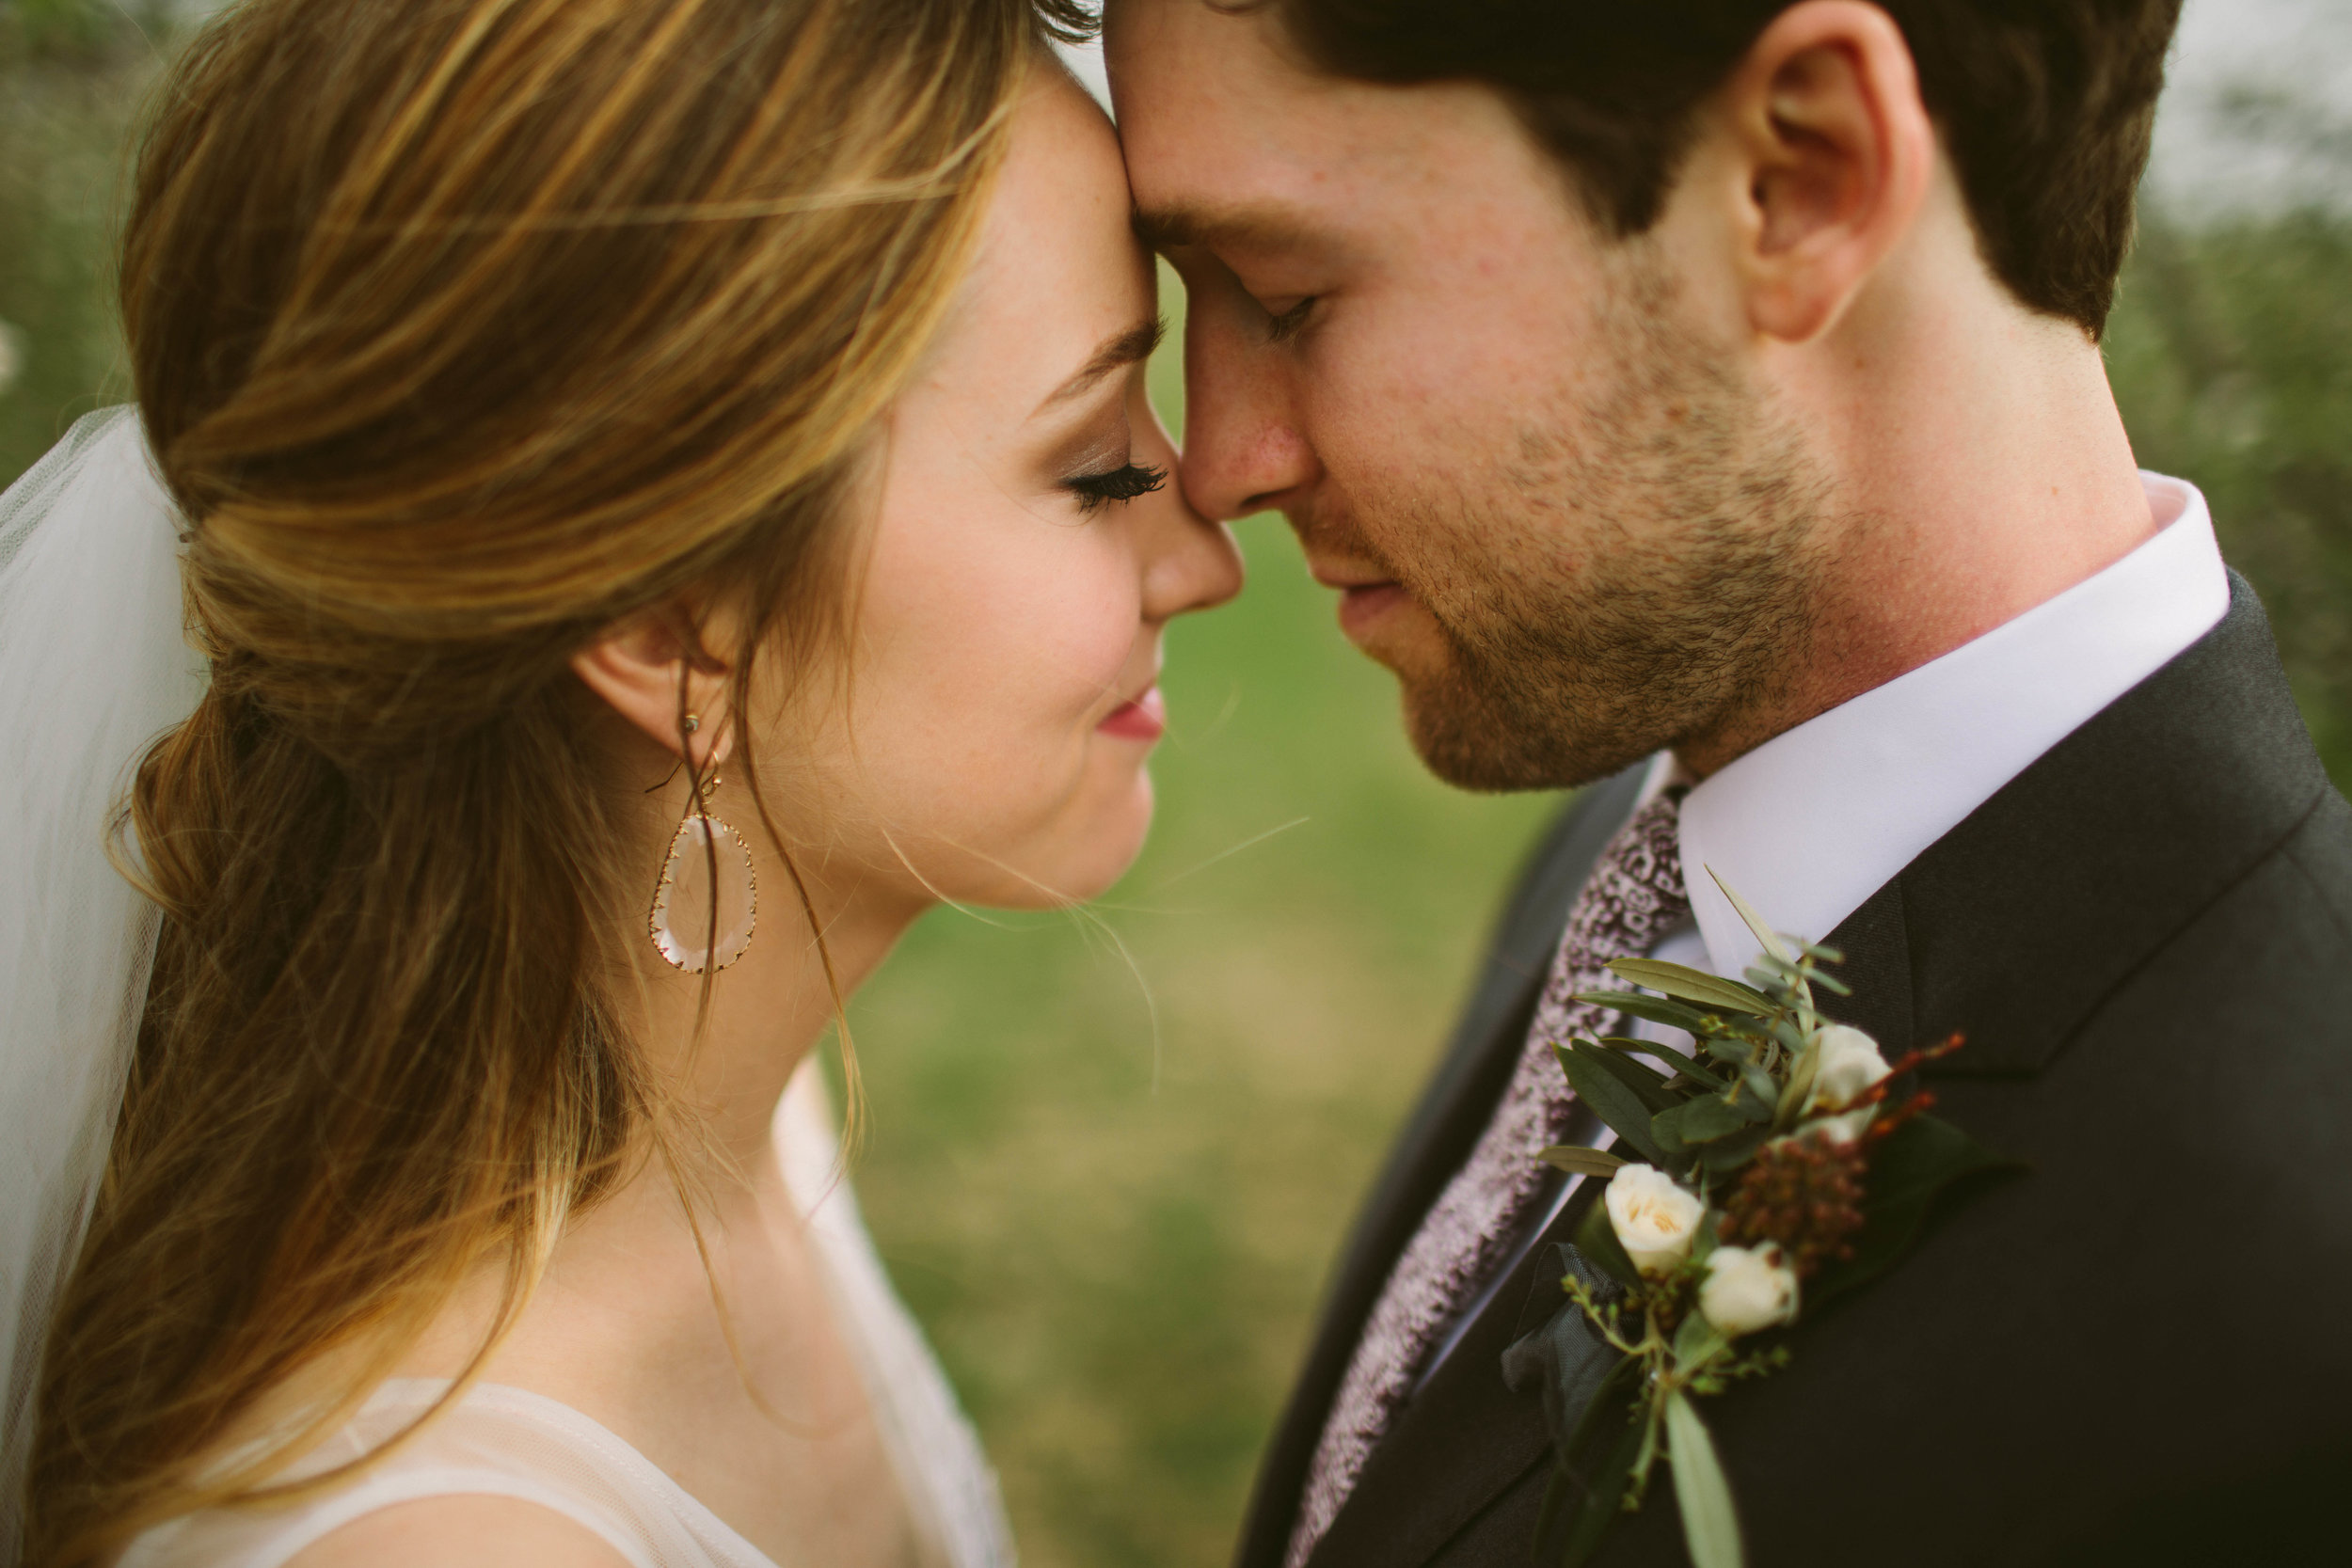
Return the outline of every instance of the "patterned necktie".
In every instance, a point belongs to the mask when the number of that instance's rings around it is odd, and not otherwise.
[[[1507,1256],[1547,1172],[1537,1156],[1568,1135],[1575,1098],[1550,1049],[1572,1035],[1599,1033],[1613,1013],[1573,999],[1576,993],[1617,986],[1604,966],[1615,958],[1645,954],[1689,912],[1677,847],[1678,790],[1645,804],[1614,836],[1575,903],[1517,1068],[1497,1110],[1474,1148],[1401,1254],[1371,1315],[1334,1402],[1311,1465],[1284,1568],[1299,1568],[1341,1509],[1371,1452],[1406,1396],[1434,1340]]]

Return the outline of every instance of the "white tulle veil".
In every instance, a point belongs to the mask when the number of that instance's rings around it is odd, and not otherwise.
[[[112,1133],[151,967],[157,911],[112,863],[105,840],[137,760],[157,736],[190,714],[203,691],[204,665],[186,641],[179,562],[181,519],[156,476],[135,410],[123,406],[89,415],[0,498],[0,1371],[7,1374],[0,1433],[0,1563],[21,1556],[19,1504],[32,1429],[31,1403],[51,1307],[78,1249]]]

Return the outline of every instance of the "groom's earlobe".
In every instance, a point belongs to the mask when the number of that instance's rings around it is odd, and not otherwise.
[[[1913,229],[1933,177],[1936,154],[1933,128],[1920,96],[1912,58],[1900,31],[1884,11],[1854,0],[1809,0],[1783,13],[1761,35],[1723,91],[1719,122],[1744,174],[1742,209],[1736,226],[1749,319],[1756,332],[1788,342],[1809,341],[1833,327],[1881,263]]]

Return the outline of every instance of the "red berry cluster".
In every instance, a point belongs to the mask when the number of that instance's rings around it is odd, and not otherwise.
[[[1724,1243],[1744,1245],[1777,1243],[1800,1278],[1810,1277],[1823,1260],[1851,1258],[1851,1235],[1865,1223],[1859,1208],[1867,1154],[1860,1141],[1837,1143],[1819,1132],[1772,1143],[1757,1152],[1727,1196],[1719,1234]]]

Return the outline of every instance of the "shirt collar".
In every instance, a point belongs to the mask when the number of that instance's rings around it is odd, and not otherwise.
[[[1715,972],[1737,977],[1754,961],[1759,947],[1708,871],[1735,888],[1775,930],[1816,941],[1826,935],[1888,880],[2055,744],[2207,633],[2228,610],[2229,586],[2204,498],[2186,483],[2145,472],[2141,478],[2160,531],[2107,567],[1972,641],[1774,737],[1698,784],[1681,804],[1678,847],[1694,913]],[[1670,780],[1664,758],[1647,781],[1655,790]]]

